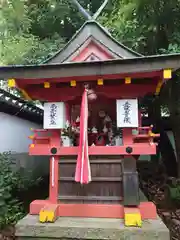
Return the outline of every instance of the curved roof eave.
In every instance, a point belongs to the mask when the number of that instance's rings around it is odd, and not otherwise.
[[[140,57],[144,56],[134,51],[116,40],[102,25],[95,21],[91,20],[90,21],[86,21],[82,26],[74,35],[63,48],[57,51],[54,55],[42,63],[45,64],[56,61],[52,61],[58,57],[59,63],[61,63],[68,59],[71,54],[71,50],[69,50],[68,49],[70,45],[73,45],[72,53],[79,49],[77,48],[82,45],[85,40],[89,38],[90,35],[96,38],[93,34],[92,28],[94,27],[103,34],[104,34],[107,39],[111,42],[117,46],[116,52],[112,47],[108,46],[109,50],[111,48],[113,53],[115,51],[120,58],[122,57],[123,58],[121,51],[122,48],[124,52],[127,52],[127,57],[129,54],[129,57]],[[87,31],[89,35],[85,34],[86,36],[85,35],[83,39],[80,36],[81,33],[83,36],[83,32],[85,33],[86,28],[90,28]],[[77,39],[76,45],[72,43],[76,40]],[[66,53],[67,49],[68,51],[67,55]],[[78,46],[77,44],[78,41]]]

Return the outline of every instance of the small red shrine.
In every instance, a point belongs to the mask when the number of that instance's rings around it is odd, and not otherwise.
[[[53,222],[58,217],[86,217],[109,218],[124,218],[127,226],[140,226],[143,219],[153,219],[157,218],[156,206],[151,202],[141,200],[139,192],[138,174],[136,168],[136,161],[140,155],[151,155],[156,154],[156,148],[157,144],[154,140],[160,136],[153,133],[152,126],[142,126],[140,109],[138,105],[138,99],[149,93],[158,95],[164,82],[172,78],[172,73],[180,67],[180,55],[173,55],[151,56],[145,57],[131,50],[115,40],[100,24],[93,20],[86,22],[65,47],[46,63],[42,65],[30,66],[9,66],[0,68],[0,77],[8,79],[9,85],[19,88],[26,98],[44,102],[44,129],[33,129],[32,139],[32,143],[29,147],[29,154],[49,156],[50,164],[49,198],[45,200],[35,200],[30,205],[30,214],[40,215],[40,222]]]

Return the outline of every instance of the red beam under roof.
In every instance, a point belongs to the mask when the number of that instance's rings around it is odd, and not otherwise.
[[[154,93],[156,89],[156,81],[154,81],[154,84],[125,84],[117,86],[97,86],[93,88],[98,95],[101,95],[112,99],[125,98],[132,97],[130,98],[142,97],[147,94],[150,93]],[[83,88],[78,86],[77,87],[55,88],[50,88],[48,89],[35,87],[32,85],[32,86],[27,88],[26,91],[29,95],[31,97],[35,99],[39,99],[49,101],[69,101],[82,96]]]
[[[70,82],[71,80],[75,80],[80,82],[89,81],[95,81],[95,80],[103,78],[105,80],[107,80],[112,79],[110,80],[118,79],[122,79],[122,80],[127,77],[129,77],[133,79],[136,78],[142,79],[147,78],[156,78],[154,77],[161,79],[163,75],[162,69],[161,71],[148,72],[144,72],[136,73],[137,72],[132,73],[128,73],[122,74],[123,73],[115,74],[97,75],[85,76],[87,75],[82,76],[78,76],[70,75],[69,77],[65,77],[61,78],[62,77],[56,78],[46,78],[28,79],[22,79],[16,78],[16,82],[22,84],[29,85],[33,84],[32,85],[40,84],[46,82],[46,81],[51,83]]]

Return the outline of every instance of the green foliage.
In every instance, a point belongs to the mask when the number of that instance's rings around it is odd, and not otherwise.
[[[161,53],[163,48],[165,52],[166,51],[171,52],[171,50],[179,52],[179,48],[174,49],[173,45],[180,45],[180,38],[179,34],[180,24],[179,20],[180,14],[179,7],[180,9],[180,2],[177,0],[172,0],[168,1],[164,0],[154,0],[150,1],[146,0],[115,0],[116,6],[111,13],[104,16],[103,23],[108,27],[115,37],[119,40],[143,54],[154,54]]]
[[[24,62],[27,64],[38,64],[42,63],[54,55],[57,51],[63,47],[64,43],[64,41],[60,38],[58,34],[55,34],[52,38],[48,38],[40,41],[36,43],[27,54],[24,59]]]
[[[28,189],[28,187],[38,184],[41,179],[33,180],[31,174],[22,174],[22,171],[13,171],[12,168],[12,161],[11,154],[9,153],[3,153],[5,154],[0,154],[0,164],[1,168],[0,175],[0,228],[2,228],[6,225],[9,224],[13,224],[17,222],[18,220],[24,216],[24,210],[20,202],[15,198],[14,197],[13,192],[15,191]]]
[[[0,65],[15,64],[38,64],[43,62],[54,54],[63,46],[65,41],[68,41],[77,30],[81,27],[85,20],[77,8],[73,5],[71,0],[19,0],[3,0],[1,4],[0,17]],[[87,1],[83,0],[78,0],[92,15],[98,9],[103,0],[98,1],[96,0]]]
[[[176,53],[180,53],[180,45],[176,43],[174,44],[170,43],[167,49],[160,49],[160,52],[163,54],[169,54]]]
[[[24,59],[26,59],[26,56],[32,49],[33,48],[37,46],[37,41],[33,36],[29,36],[21,35],[21,37],[18,33],[17,35],[9,37],[4,39],[2,49],[3,47],[1,54],[1,64],[7,65],[8,64],[17,64],[17,65],[22,63],[22,58],[24,63]]]
[[[10,155],[8,154],[2,154],[0,157],[0,164],[1,168],[0,175],[0,228],[9,223],[13,223],[17,221],[20,217],[22,217],[23,212],[20,204],[17,200],[12,198],[12,191],[17,187],[18,183],[17,183],[19,179],[17,178],[16,173],[14,173],[11,169],[11,164]]]
[[[15,64],[38,64],[50,57],[60,48],[61,48],[64,42],[62,37],[55,31],[48,27],[46,23],[43,24],[41,17],[45,16],[45,11],[40,14],[40,10],[42,11],[41,4],[36,10],[37,18],[40,23],[41,28],[44,28],[44,31],[46,31],[46,36],[38,35],[34,35],[33,24],[33,19],[30,18],[34,12],[32,8],[33,4],[28,6],[29,2],[28,1],[14,0],[4,1],[3,6],[0,12],[0,65]],[[55,13],[51,12],[52,16]],[[37,30],[40,33],[39,29]]]
[[[1,60],[0,64],[38,64],[44,61],[54,54],[57,50],[63,46],[64,42],[70,39],[74,33],[78,30],[85,20],[82,15],[75,7],[70,0],[27,0],[3,0],[1,4],[2,6],[0,13],[0,52]],[[144,0],[111,0],[109,4],[103,12],[105,13],[100,18],[100,20],[118,40],[137,51],[143,54],[149,54],[164,53],[179,52],[180,38],[180,24],[179,20],[180,16],[180,2],[177,0],[154,0],[150,1]],[[99,7],[103,1],[91,0],[92,1],[79,0],[83,7],[93,14]]]
[[[51,38],[40,41],[38,38],[32,35],[24,35],[16,34],[18,35],[8,37],[10,38],[4,38],[1,55],[1,64],[5,65],[10,64],[10,65],[17,64],[15,65],[22,64],[37,64],[41,63],[54,54],[63,44],[63,40],[61,39],[56,35],[55,35]]]

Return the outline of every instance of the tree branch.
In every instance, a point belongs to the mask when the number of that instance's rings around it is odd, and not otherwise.
[[[108,2],[108,0],[105,0],[104,2],[99,8],[93,16],[94,17],[92,17],[95,21],[101,13],[103,9],[104,9]]]
[[[73,3],[78,9],[86,19],[91,20],[92,18],[89,13],[85,10],[77,0],[71,0]]]

